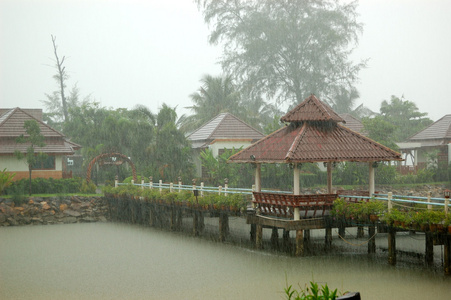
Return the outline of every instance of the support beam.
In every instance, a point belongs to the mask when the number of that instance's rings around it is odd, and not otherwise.
[[[450,235],[445,235],[444,238],[444,274],[447,275],[451,275],[451,239]]]
[[[297,164],[294,164],[293,175],[293,194],[296,195],[300,195],[300,169],[299,169]],[[293,215],[294,213],[294,220],[300,220],[300,214],[299,207],[295,207],[294,210]]]
[[[328,226],[328,227],[325,228],[325,247],[326,251],[329,251],[331,249],[332,245],[332,228]]]
[[[388,231],[388,263],[391,265],[396,265],[396,229],[391,226],[389,226]]]
[[[255,191],[257,192],[261,192],[261,165],[260,163],[256,163],[255,167]]]
[[[256,225],[256,247],[257,249],[261,249],[263,248],[262,237],[263,233],[263,229],[262,225]]]
[[[273,250],[279,250],[279,238],[278,229],[277,227],[273,227],[272,229],[271,240],[271,245]]]
[[[304,256],[304,245],[303,230],[296,230],[296,243],[295,256]]]
[[[425,235],[425,261],[426,265],[431,266],[432,266],[434,261],[433,246],[433,234],[430,232],[426,232]]]
[[[374,162],[369,162],[369,195],[371,198],[375,191],[375,173]]]
[[[368,244],[368,252],[369,254],[373,254],[376,253],[376,238],[375,240],[376,227],[375,225],[371,225],[369,226],[368,227],[369,236],[370,238]]]
[[[327,189],[329,194],[332,194],[332,162],[327,162]]]
[[[282,243],[283,251],[289,253],[291,248],[290,239],[290,235],[289,230],[283,229],[283,234]]]

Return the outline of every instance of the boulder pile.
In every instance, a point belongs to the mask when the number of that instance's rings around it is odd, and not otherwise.
[[[36,197],[23,197],[19,199],[12,199],[0,198],[0,226],[60,224],[88,222],[103,222],[107,221],[107,207],[105,202],[102,197],[89,197],[73,196],[63,197],[48,197],[44,198]]]

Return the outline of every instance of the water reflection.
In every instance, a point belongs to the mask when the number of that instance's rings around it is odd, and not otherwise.
[[[0,228],[0,299],[214,299],[284,299],[283,290],[286,276],[290,284],[307,283],[313,278],[319,282],[327,282],[329,286],[341,290],[360,291],[364,300],[373,299],[446,299],[451,292],[451,278],[419,268],[391,267],[384,262],[368,259],[366,255],[359,254],[297,258],[256,251],[155,229],[119,224],[97,223],[84,224],[18,227]]]

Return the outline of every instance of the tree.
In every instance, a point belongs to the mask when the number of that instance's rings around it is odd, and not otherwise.
[[[64,122],[63,132],[75,142],[83,145],[82,152],[86,163],[90,162],[94,156],[106,152],[119,152],[130,157],[137,167],[139,172],[143,172],[152,165],[147,149],[153,142],[155,138],[155,117],[145,106],[138,106],[131,110],[125,109],[119,109],[113,110],[102,107],[99,103],[91,102],[85,102],[81,106],[71,108],[70,113],[71,117],[68,122]]]
[[[230,75],[220,76],[215,77],[210,75],[204,75],[201,80],[202,84],[197,91],[191,94],[190,97],[193,102],[193,106],[187,107],[194,113],[188,117],[182,116],[180,129],[184,132],[189,132],[195,130],[221,113],[228,112],[239,118],[255,128],[260,129],[270,121],[275,113],[280,113],[273,105],[269,105],[260,96],[251,97],[247,94],[247,100],[243,100],[240,89],[234,83]]]
[[[61,121],[67,121],[69,117],[68,114],[69,106],[65,95],[66,81],[69,78],[64,65],[65,57],[64,55],[61,60],[57,53],[56,36],[51,35],[52,42],[54,51],[55,61],[55,68],[57,69],[57,73],[53,77],[57,82],[59,87],[59,91],[55,91],[51,94],[45,94],[48,99],[43,101],[44,105],[49,109],[49,118],[56,122]],[[76,86],[72,92],[78,94],[78,90]],[[72,100],[79,98],[77,97],[73,97],[73,93],[71,96]]]
[[[20,135],[16,140],[17,143],[28,143],[27,152],[24,154],[18,150],[15,151],[15,155],[19,160],[25,157],[28,165],[29,173],[29,195],[31,195],[31,186],[32,170],[34,165],[44,160],[48,156],[40,151],[37,155],[35,152],[35,147],[43,147],[47,144],[44,143],[45,137],[41,134],[39,125],[36,120],[26,120],[24,123],[24,127],[28,136]]]
[[[396,129],[395,125],[387,121],[381,116],[377,116],[373,118],[367,117],[361,120],[364,126],[364,129],[368,137],[376,141],[381,144],[386,146],[397,151],[398,147],[395,142],[396,141],[394,135]]]
[[[193,105],[187,108],[195,113],[183,119],[182,124],[182,130],[188,132],[196,129],[213,118],[220,113],[224,112],[228,112],[235,114],[239,112],[240,102],[240,96],[238,91],[233,84],[232,77],[229,75],[216,77],[209,75],[204,75],[201,80],[202,85],[198,90],[190,95]]]
[[[194,168],[192,163],[190,143],[183,133],[176,127],[177,119],[177,115],[174,109],[165,104],[164,103],[157,116],[157,125],[155,129],[155,141],[148,149],[149,156],[153,163],[153,175],[157,172],[162,180],[176,181],[177,177],[180,176],[186,180],[193,178]]]
[[[400,142],[404,141],[409,137],[430,125],[433,121],[426,117],[428,113],[419,112],[418,108],[415,103],[404,99],[403,96],[400,98],[392,95],[389,103],[386,99],[381,103],[380,112],[383,119],[395,126],[393,137],[395,142]]]
[[[211,44],[222,43],[224,51],[221,61],[224,71],[236,75],[236,79],[245,90],[254,94],[265,95],[267,99],[275,99],[278,104],[286,101],[290,104],[298,104],[310,94],[314,93],[333,106],[340,98],[335,98],[346,93],[350,96],[354,93],[359,70],[367,65],[365,60],[354,65],[348,58],[353,50],[351,46],[357,44],[362,25],[357,22],[356,2],[341,4],[337,1],[329,0],[264,0],[258,1],[236,0],[232,1],[212,0],[195,0],[203,13],[205,22],[213,27],[209,40]],[[352,105],[352,97],[348,97],[348,105]]]

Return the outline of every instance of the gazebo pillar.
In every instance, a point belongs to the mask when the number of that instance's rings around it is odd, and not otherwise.
[[[294,164],[293,173],[293,194],[296,195],[300,195],[300,170],[297,163]],[[300,220],[300,212],[299,207],[295,207],[294,210],[294,220]]]
[[[371,198],[375,191],[375,173],[374,162],[369,162],[369,195]]]
[[[327,162],[327,188],[328,194],[331,194],[332,192],[332,162]]]
[[[261,165],[260,163],[256,163],[255,166],[255,191],[257,192],[261,192]]]

